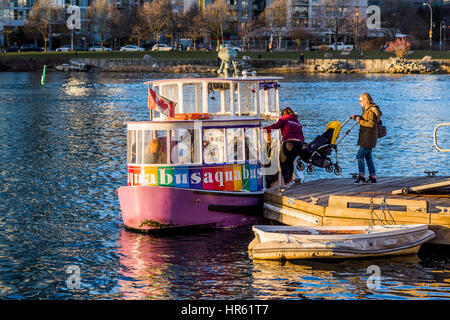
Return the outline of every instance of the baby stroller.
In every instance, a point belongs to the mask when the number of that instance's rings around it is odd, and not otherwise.
[[[318,135],[309,145],[299,153],[299,157],[297,161],[297,168],[300,172],[305,169],[305,162],[306,164],[306,172],[312,175],[315,171],[315,167],[325,168],[326,172],[330,173],[334,171],[335,175],[340,175],[342,173],[342,169],[338,164],[337,145],[346,137],[357,123],[357,120],[344,135],[336,142],[341,130],[352,118],[350,117],[342,124],[338,121],[333,121],[328,124],[325,131],[322,135]],[[336,161],[334,164],[329,156],[331,155],[332,150],[334,150],[336,155]]]

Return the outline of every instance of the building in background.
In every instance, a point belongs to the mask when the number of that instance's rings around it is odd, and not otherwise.
[[[394,7],[399,5],[408,6],[423,7],[423,0],[285,0],[287,5],[286,31],[298,24],[312,34],[321,42],[332,42],[332,37],[333,4],[338,3],[347,13],[357,8],[363,17],[367,17],[367,6],[376,5],[382,9],[382,22],[380,30],[369,30],[368,35],[374,37],[386,35],[386,30],[395,29],[401,33],[402,25],[395,25],[395,12]],[[0,0],[0,47],[10,46],[23,36],[23,27],[35,0]],[[238,32],[244,22],[252,21],[262,13],[274,0],[225,0],[232,12],[230,23],[235,25],[232,29]],[[53,0],[55,6],[66,8],[70,5],[78,5],[81,10],[81,22],[82,30],[74,32],[83,37],[84,41],[90,43],[95,41],[95,36],[89,28],[89,21],[86,11],[93,0]],[[436,21],[434,29],[438,38],[441,23],[446,26],[442,31],[446,36],[450,20],[450,0],[431,0],[433,7],[438,6],[441,12],[440,21]],[[192,5],[196,4],[201,8],[205,8],[216,0],[172,0],[176,11],[185,13]],[[118,9],[123,9],[152,0],[109,0],[115,3]],[[342,36],[344,42],[351,39],[351,33],[343,31]],[[48,46],[52,47],[51,40]],[[423,14],[429,14],[425,10]]]

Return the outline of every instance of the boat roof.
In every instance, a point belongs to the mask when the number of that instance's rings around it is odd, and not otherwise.
[[[145,82],[145,84],[150,84],[154,85],[176,83],[198,83],[211,82],[220,83],[243,82],[257,82],[276,81],[283,80],[283,77],[258,76],[250,76],[244,77],[226,77],[222,78],[220,77],[212,78],[214,77],[208,78],[190,78],[170,79],[166,79],[154,80]]]

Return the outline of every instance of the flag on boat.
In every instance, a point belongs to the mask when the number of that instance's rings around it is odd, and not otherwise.
[[[153,90],[152,90],[149,85],[148,102],[148,108],[157,111],[173,118],[175,115],[175,110],[176,102],[174,102],[158,94]]]

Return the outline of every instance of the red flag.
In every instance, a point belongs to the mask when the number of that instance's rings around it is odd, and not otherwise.
[[[148,102],[148,108],[157,111],[173,118],[175,115],[175,110],[176,102],[174,102],[158,94],[153,90],[152,90],[149,85]]]

